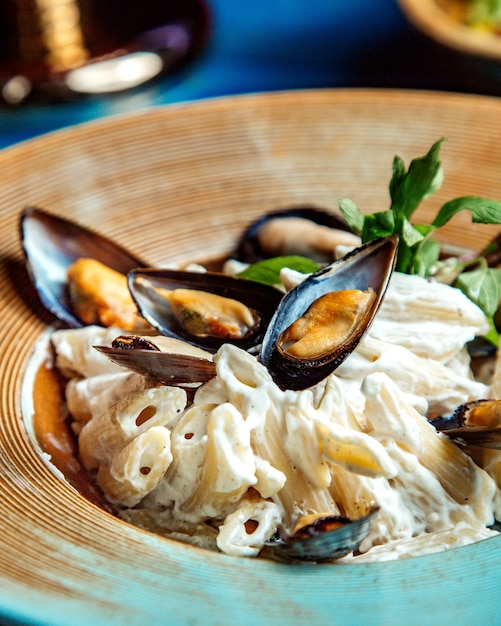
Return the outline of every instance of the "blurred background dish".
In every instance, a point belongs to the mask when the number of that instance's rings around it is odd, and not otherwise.
[[[501,96],[501,78],[498,67],[438,43],[410,24],[396,0],[318,0],[313,4],[308,0],[255,0],[251,3],[231,0],[205,0],[209,18],[206,44],[188,62],[133,88],[111,93],[91,94],[73,93],[68,101],[51,102],[47,94],[36,99],[34,93],[23,93],[23,81],[17,85],[21,90],[18,103],[0,102],[0,148],[56,129],[107,116],[151,108],[155,106],[236,94],[293,89],[376,87],[449,91]],[[146,7],[159,0],[133,1],[136,6]],[[23,0],[18,6],[33,6],[33,0]],[[105,0],[100,0],[99,6],[108,4]],[[1,5],[12,0],[0,0]]]
[[[400,6],[411,23],[425,34],[445,46],[461,52],[501,62],[501,37],[499,30],[501,23],[501,3],[495,0],[398,0]]]
[[[0,5],[0,92],[5,102],[14,105],[25,101],[73,99],[79,95],[118,92],[141,85],[156,77],[171,73],[195,58],[206,44],[209,30],[209,11],[203,0],[142,0],[52,0],[38,1],[1,0]]]

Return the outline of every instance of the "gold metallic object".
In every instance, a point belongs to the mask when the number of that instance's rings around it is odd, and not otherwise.
[[[209,29],[208,10],[203,0],[76,0],[0,0],[0,99],[13,106],[30,99],[59,100],[85,95],[116,92],[135,87],[161,75],[174,72],[200,52],[207,40]]]

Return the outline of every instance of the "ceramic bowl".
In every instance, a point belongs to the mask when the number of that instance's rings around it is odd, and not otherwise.
[[[54,322],[42,308],[27,279],[18,232],[19,214],[25,206],[36,205],[101,231],[154,265],[227,254],[244,226],[264,211],[305,203],[336,209],[338,198],[351,197],[365,212],[388,208],[388,184],[395,153],[407,161],[426,152],[439,137],[447,137],[441,151],[446,180],[441,190],[422,205],[418,218],[426,222],[447,198],[469,194],[501,198],[501,102],[492,98],[433,93],[366,90],[322,90],[246,95],[164,107],[107,119],[55,132],[0,152],[0,308],[3,317],[0,326],[0,619],[42,624],[165,624],[244,625],[354,624],[495,623],[499,618],[497,573],[501,567],[501,536],[459,550],[388,563],[289,566],[263,560],[230,557],[156,536],[121,521],[86,499],[59,474],[38,444],[29,418],[33,389],[26,382],[35,345],[45,336]],[[458,215],[440,234],[440,239],[479,250],[498,229],[471,224],[468,215]],[[52,395],[42,384],[38,391],[50,404]]]
[[[411,24],[430,38],[443,45],[456,51],[477,57],[497,61],[501,61],[501,35],[469,26],[464,21],[466,0],[398,0],[401,9]]]

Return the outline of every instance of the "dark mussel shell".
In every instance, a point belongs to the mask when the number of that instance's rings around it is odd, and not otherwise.
[[[501,400],[484,399],[470,402],[460,406],[450,416],[435,418],[429,421],[436,429],[461,445],[470,445],[497,449],[501,449]]]
[[[176,270],[162,270],[148,268],[132,270],[128,275],[129,289],[141,316],[154,328],[164,335],[180,339],[211,352],[216,352],[223,343],[232,343],[246,350],[256,347],[260,344],[270,321],[283,295],[278,289],[256,282],[212,272],[201,273]],[[172,290],[178,288],[198,290],[237,300],[251,309],[257,312],[259,320],[255,328],[242,338],[236,339],[194,335],[186,331],[175,318],[165,298],[156,293],[155,289]]]
[[[352,520],[338,516],[331,516],[321,517],[314,522],[302,528],[293,535],[284,539],[278,538],[268,541],[260,552],[260,556],[287,563],[308,562],[322,563],[332,561],[343,557],[357,550],[370,531],[375,517],[379,511],[379,507],[374,507],[368,514],[356,520]]]
[[[211,361],[186,355],[158,351],[152,351],[141,349],[130,350],[118,347],[94,346],[94,348],[103,354],[116,364],[139,374],[156,383],[172,386],[190,386],[207,382],[216,376],[215,364]]]
[[[244,231],[239,240],[233,257],[245,263],[253,263],[272,256],[276,256],[276,254],[271,254],[264,249],[259,240],[259,233],[264,224],[275,219],[300,218],[308,220],[322,226],[351,233],[352,231],[343,219],[338,215],[313,207],[297,206],[299,207],[291,207],[270,212],[263,215],[248,226]],[[313,259],[319,262],[330,263],[332,258],[322,257]],[[294,254],[294,252],[289,252],[289,254]]]
[[[112,347],[102,346],[93,347],[115,363],[148,378],[156,383],[175,386],[183,386],[207,382],[216,376],[215,364],[209,360],[185,354],[181,354],[162,351],[149,341],[141,337],[119,337],[112,342]]]
[[[79,258],[92,258],[125,275],[129,270],[146,265],[142,261],[108,239],[75,223],[35,207],[27,207],[22,213],[20,221],[21,238],[26,260],[27,270],[42,303],[55,317],[70,327],[80,327],[84,325],[72,311],[67,288],[67,271],[69,266]]]
[[[263,339],[259,359],[267,368],[277,385],[283,389],[301,390],[312,386],[322,380],[338,367],[347,356],[354,350],[369,328],[383,299],[395,264],[398,241],[396,236],[374,240],[351,252],[341,259],[311,275],[293,289],[282,299]],[[296,320],[302,317],[311,304],[320,297],[328,293],[348,289],[358,289],[363,291],[372,288],[376,296],[364,315],[356,332],[348,342],[338,346],[326,354],[309,359],[301,359],[288,356],[278,349],[281,334]]]

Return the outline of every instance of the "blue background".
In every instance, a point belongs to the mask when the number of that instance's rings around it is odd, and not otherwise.
[[[25,105],[16,108],[0,107],[0,148],[55,129],[109,115],[165,104],[249,92],[303,88],[368,87],[390,87],[440,90],[501,95],[501,85],[496,68],[478,60],[448,50],[429,40],[409,25],[395,0],[207,0],[213,19],[209,43],[202,56],[182,71],[138,89],[117,95],[101,96],[76,102],[42,105]]]

